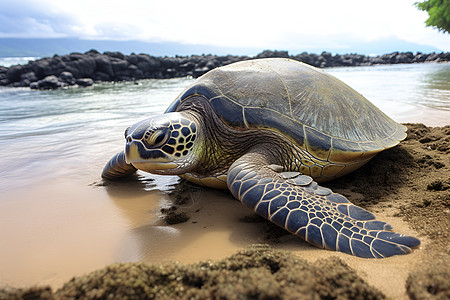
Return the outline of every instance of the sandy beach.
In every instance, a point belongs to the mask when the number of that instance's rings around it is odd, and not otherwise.
[[[450,127],[428,127],[418,124],[408,124],[408,138],[398,146],[380,154],[365,166],[353,173],[325,185],[346,196],[352,202],[376,214],[377,218],[393,225],[395,231],[421,238],[422,244],[410,254],[377,260],[363,259],[344,254],[316,248],[260,218],[244,207],[227,192],[201,188],[185,182],[176,183],[169,191],[148,191],[154,179],[107,183],[96,180],[73,196],[79,202],[71,208],[70,199],[61,204],[61,210],[70,212],[71,217],[64,220],[61,228],[44,228],[53,231],[52,238],[34,236],[34,243],[17,232],[25,234],[25,230],[0,227],[4,235],[10,232],[9,241],[17,246],[8,251],[34,253],[41,258],[21,262],[1,261],[2,274],[0,299],[35,297],[32,299],[69,298],[106,299],[111,293],[117,298],[167,298],[180,297],[237,299],[237,292],[245,298],[266,299],[298,298],[298,294],[307,299],[334,297],[370,299],[445,299],[450,297],[450,153]],[[10,216],[18,214],[31,223],[38,216],[42,216],[42,223],[53,224],[45,207],[26,211],[26,200],[8,202]],[[133,230],[117,242],[117,223],[108,220],[118,213],[130,223]],[[52,239],[66,239],[65,259],[53,259]],[[64,195],[75,187],[61,181],[53,193]],[[87,212],[80,208],[79,201],[92,201],[97,198],[98,204]],[[74,218],[84,218],[84,224],[68,235],[66,229],[71,227]],[[90,258],[82,263],[70,260],[72,256],[80,255],[80,251]],[[116,210],[106,212],[103,198],[113,202]],[[23,191],[24,200],[40,191]],[[63,211],[53,218],[65,218]],[[1,257],[7,257],[7,250],[2,250]],[[116,252],[107,251],[107,247],[115,247]],[[158,216],[149,223],[149,215]],[[101,238],[103,247],[95,242]],[[54,265],[60,265],[56,275]],[[91,246],[86,240],[92,240]]]

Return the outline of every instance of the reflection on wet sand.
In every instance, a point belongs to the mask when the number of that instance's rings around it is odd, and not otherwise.
[[[193,262],[203,259],[219,259],[231,254],[238,249],[252,242],[261,242],[261,233],[258,224],[246,224],[238,221],[252,213],[226,191],[203,188],[182,180],[178,183],[168,185],[164,191],[152,187],[147,183],[137,180],[131,184],[137,196],[143,193],[147,195],[130,202],[128,197],[134,192],[126,183],[113,182],[107,185],[106,189],[113,202],[128,221],[130,228],[129,232],[121,239],[117,254],[117,261],[134,261],[157,262],[168,260],[172,260],[184,262]],[[189,219],[185,222],[169,226],[165,220],[165,214],[167,210],[185,214]],[[147,201],[161,203],[158,207],[151,211],[147,211],[152,217],[142,215]],[[253,237],[249,242],[249,236]]]

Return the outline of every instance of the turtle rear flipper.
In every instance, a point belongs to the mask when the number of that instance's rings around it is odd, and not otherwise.
[[[133,165],[126,163],[124,151],[121,151],[112,157],[105,166],[102,172],[102,178],[110,180],[121,178],[132,174],[136,172],[137,170]]]
[[[375,220],[375,216],[371,213],[350,203],[345,197],[317,184],[311,177],[295,172],[276,172],[280,169],[273,166],[273,157],[260,148],[246,154],[232,164],[227,175],[228,186],[234,196],[260,215],[281,227],[301,237],[308,242],[318,247],[334,250],[366,258],[380,258],[410,253],[412,247],[420,245],[420,241],[416,238],[389,231],[393,227],[386,223]]]

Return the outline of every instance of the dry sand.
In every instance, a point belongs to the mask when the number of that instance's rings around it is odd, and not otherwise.
[[[106,299],[109,295],[134,297],[163,298],[190,296],[201,298],[220,297],[233,300],[238,293],[248,298],[263,299],[336,298],[383,299],[450,299],[450,126],[430,128],[419,124],[408,124],[408,138],[399,146],[382,153],[361,169],[343,178],[324,185],[345,195],[354,203],[375,213],[380,220],[389,221],[395,231],[419,237],[423,244],[411,254],[378,260],[363,259],[340,253],[315,248],[251,213],[224,191],[208,190],[183,182],[169,193],[166,201],[153,201],[152,205],[137,200],[146,193],[140,182],[132,181],[109,184],[105,189],[120,211],[136,224],[132,239],[123,241],[122,251],[126,257],[133,256],[130,252],[140,249],[135,260],[154,264],[133,263],[112,265],[84,276],[78,276],[64,285],[58,280],[46,282],[52,287],[18,288],[7,287],[0,291],[0,299],[33,297],[37,299],[81,297],[95,299]],[[142,211],[158,211],[161,218],[150,225],[144,215],[137,212]],[[270,245],[245,248],[257,243]],[[89,234],[94,240],[96,227]],[[163,263],[166,259],[180,263]],[[132,246],[138,240],[139,247]],[[93,218],[97,212],[88,214]]]

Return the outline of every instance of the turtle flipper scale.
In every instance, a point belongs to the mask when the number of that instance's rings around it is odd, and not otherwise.
[[[107,163],[104,168],[102,172],[102,178],[110,180],[120,178],[135,173],[137,170],[133,165],[126,163],[124,151],[121,151],[112,157]]]
[[[412,248],[419,245],[420,241],[416,238],[389,231],[393,227],[386,223],[376,220],[373,214],[349,202],[345,197],[317,184],[308,176],[295,172],[285,172],[277,173],[270,165],[270,159],[262,153],[250,152],[240,158],[230,167],[227,180],[229,189],[234,196],[258,214],[290,232],[296,234],[315,246],[367,258],[380,258],[410,253]]]

